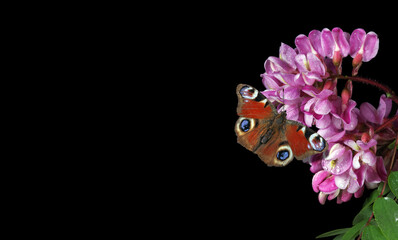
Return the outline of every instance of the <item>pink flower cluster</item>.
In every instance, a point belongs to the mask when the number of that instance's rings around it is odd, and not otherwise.
[[[390,138],[387,132],[383,136],[374,133],[374,129],[381,125],[390,113],[392,103],[390,99],[382,95],[377,109],[368,103],[361,104],[360,109],[356,107],[357,103],[351,99],[352,93],[352,82],[348,81],[339,96],[336,86],[338,80],[336,76],[342,74],[342,60],[349,55],[353,58],[353,65],[352,76],[356,75],[362,63],[369,61],[377,55],[380,40],[374,32],[367,33],[362,29],[356,29],[350,35],[339,28],[329,29],[325,28],[321,31],[313,30],[306,36],[301,34],[295,38],[296,49],[282,43],[279,52],[279,57],[270,57],[264,62],[265,73],[261,75],[263,84],[267,88],[262,93],[270,100],[278,103],[278,111],[286,111],[288,119],[298,121],[310,127],[314,125],[319,129],[318,133],[329,142],[329,155],[315,155],[310,158],[311,171],[315,173],[312,184],[314,191],[319,193],[319,200],[322,205],[327,200],[337,199],[338,204],[347,201],[353,196],[358,197],[362,195],[365,186],[373,188],[386,179],[386,170],[381,156],[376,156],[378,141],[382,138]]]

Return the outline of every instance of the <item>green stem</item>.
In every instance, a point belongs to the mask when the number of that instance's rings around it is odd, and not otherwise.
[[[376,133],[383,129],[391,124],[396,120],[398,119],[398,115],[397,115],[393,117],[392,118],[385,122],[376,129],[375,130],[374,132]]]
[[[398,133],[397,136],[395,140],[395,144],[393,152],[393,154],[389,169],[387,176],[389,176],[393,168],[395,163],[395,159],[396,153],[398,142]],[[385,187],[384,185],[383,189],[383,191]]]

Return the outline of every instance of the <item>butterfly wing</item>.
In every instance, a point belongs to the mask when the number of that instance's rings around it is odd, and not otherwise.
[[[274,118],[277,114],[276,110],[272,103],[268,101],[268,100],[265,96],[252,86],[243,84],[239,84],[236,89],[236,93],[238,97],[238,103],[237,112],[239,116],[248,118],[261,119],[270,119]]]
[[[326,151],[328,147],[327,141],[317,133],[311,129],[298,122],[287,120],[285,130],[285,134],[288,144],[289,144],[296,159],[301,160],[311,156],[312,155]]]
[[[283,123],[283,115],[279,115],[271,120],[259,119],[249,119],[241,116],[236,123],[235,130],[238,137],[238,142],[247,149],[257,154],[261,160],[269,166],[285,166],[294,159],[294,154],[292,149],[289,145],[289,143],[285,134],[285,126]]]
[[[260,141],[261,136],[265,133],[266,129],[270,128],[271,124],[277,113],[275,107],[267,100],[265,96],[261,94],[258,90],[251,86],[243,84],[239,84],[236,89],[236,93],[238,97],[238,103],[237,112],[240,117],[237,121],[235,125],[235,131],[238,138],[238,142],[243,146],[249,150],[254,152],[258,148],[261,143]]]
[[[275,156],[278,147],[278,143],[281,138],[279,132],[273,129],[277,112],[273,104],[268,101],[265,96],[261,94],[258,90],[248,85],[243,84],[239,84],[236,90],[236,93],[238,97],[238,105],[237,112],[240,117],[235,124],[235,131],[238,138],[238,143],[245,147],[247,149],[257,154],[263,162],[270,166],[281,165],[276,163]]]
[[[294,158],[294,155],[285,137],[283,129],[278,129],[278,131],[270,130],[266,131],[269,133],[264,136],[271,135],[268,137],[262,137],[262,143],[255,152],[263,162],[264,162],[269,166],[275,166],[280,167],[285,166],[291,162]],[[275,128],[270,128],[273,129]]]

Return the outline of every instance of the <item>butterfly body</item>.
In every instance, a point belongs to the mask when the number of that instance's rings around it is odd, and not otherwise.
[[[238,103],[237,112],[239,116],[235,126],[235,130],[238,143],[259,156],[261,160],[270,166],[285,166],[295,158],[301,160],[314,154],[324,152],[328,147],[327,142],[317,133],[298,122],[286,120],[286,112],[278,113],[272,103],[256,89],[248,85],[243,84],[239,84],[236,90],[238,98]]]

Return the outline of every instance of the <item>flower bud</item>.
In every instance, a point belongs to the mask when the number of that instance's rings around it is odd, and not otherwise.
[[[362,54],[357,54],[354,58],[352,62],[352,66],[353,68],[352,72],[352,76],[356,76],[358,73],[360,66],[361,68],[362,62]]]
[[[323,90],[325,89],[332,90],[332,92],[335,88],[337,84],[337,78],[332,79],[334,80],[329,80],[324,83]]]
[[[332,29],[332,34],[334,41],[335,44],[333,57],[332,59],[333,63],[338,71],[340,73],[341,73],[341,69],[342,59],[348,55],[350,50],[350,46],[348,41],[349,37],[349,34],[344,32],[339,28],[335,27],[337,28]]]
[[[371,138],[370,135],[366,132],[364,132],[361,137],[361,141],[364,143],[368,143],[369,142]]]
[[[342,102],[343,106],[347,106],[348,103],[352,95],[352,81],[350,80],[348,80],[346,84],[344,89],[343,89],[341,94],[342,100]]]
[[[341,66],[342,60],[342,56],[340,51],[335,51],[335,52],[333,56],[333,64],[334,64],[336,68],[340,68]]]

